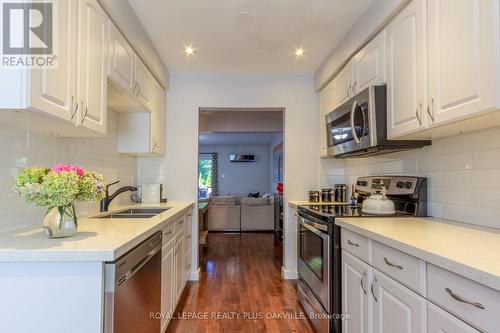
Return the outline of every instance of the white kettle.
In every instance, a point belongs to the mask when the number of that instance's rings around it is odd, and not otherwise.
[[[378,215],[390,215],[395,214],[395,206],[393,201],[387,198],[386,193],[386,189],[383,183],[381,183],[381,193],[377,193],[373,194],[369,197],[363,201],[362,212],[367,214]]]

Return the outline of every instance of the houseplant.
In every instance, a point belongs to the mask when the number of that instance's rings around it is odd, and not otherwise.
[[[51,169],[40,167],[29,167],[22,170],[16,177],[16,182],[14,188],[21,197],[27,202],[36,206],[47,207],[47,212],[44,219],[43,229],[50,238],[55,238],[68,237],[74,235],[77,231],[78,223],[78,219],[75,207],[75,201],[80,201],[95,202],[101,200],[105,195],[105,188],[101,174],[90,172],[86,172],[82,167],[75,165],[58,164]]]

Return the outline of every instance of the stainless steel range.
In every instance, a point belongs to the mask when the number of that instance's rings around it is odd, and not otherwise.
[[[383,217],[402,217],[427,216],[427,182],[426,178],[402,176],[373,176],[371,177],[360,177],[357,181],[355,188],[358,198],[358,204],[320,205],[298,206],[298,258],[297,269],[299,277],[298,286],[299,301],[308,314],[315,313],[314,318],[309,317],[317,332],[329,332],[340,333],[342,324],[339,316],[342,312],[341,305],[341,268],[340,229],[335,223],[335,217],[349,218],[379,216],[363,213],[362,206],[363,201],[373,194],[378,193],[384,187],[388,199],[394,201],[395,213]]]

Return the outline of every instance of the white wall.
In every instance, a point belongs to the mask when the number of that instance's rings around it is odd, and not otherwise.
[[[325,169],[325,173],[335,174],[340,171],[342,163],[345,163],[345,181],[349,184],[353,184],[357,177],[368,175],[388,175],[393,174],[414,175],[428,177],[429,185],[428,212],[431,216],[479,225],[488,226],[500,229],[500,128],[494,128],[485,131],[454,136],[433,141],[433,145],[426,148],[376,157],[359,159],[331,160]],[[332,185],[331,181],[341,179],[341,175],[323,178],[323,184]]]
[[[276,107],[285,109],[285,135],[284,139],[285,153],[285,200],[301,200],[307,197],[308,189],[318,186],[319,135],[313,135],[319,131],[318,116],[318,99],[313,89],[313,77],[309,75],[261,75],[185,74],[177,73],[170,76],[171,87],[167,97],[167,139],[165,159],[139,160],[139,181],[155,179],[166,182],[166,193],[170,200],[197,200],[198,118],[198,108],[203,107]],[[290,246],[295,242],[294,235],[287,224],[285,230],[285,270],[294,268],[296,260]],[[198,241],[193,233],[193,245]],[[193,262],[197,261],[197,255],[193,254]]]
[[[269,188],[269,173],[270,169],[269,152],[269,144],[251,145],[231,145],[201,145],[199,148],[200,152],[205,152],[210,153],[214,152],[218,153],[218,175],[219,195],[226,195],[230,194],[237,195],[247,195],[250,193],[260,192],[261,195],[268,192]],[[255,162],[240,163],[230,162],[229,157],[232,154],[255,154]]]
[[[79,164],[86,169],[102,173],[107,183],[120,179],[122,185],[135,184],[137,169],[137,158],[123,155],[116,154],[117,140],[117,131],[118,117],[114,111],[110,111],[108,118],[108,136],[104,138],[56,138],[51,136],[38,134],[29,130],[23,130],[0,124],[0,149],[2,156],[0,160],[0,230],[21,226],[27,224],[37,224],[42,225],[45,209],[32,207],[24,203],[12,189],[15,175],[23,168],[27,166],[40,166],[51,167],[58,163],[64,163]],[[99,209],[98,204],[81,204],[76,207],[80,217],[97,213]],[[129,202],[129,194],[122,194],[112,205]]]

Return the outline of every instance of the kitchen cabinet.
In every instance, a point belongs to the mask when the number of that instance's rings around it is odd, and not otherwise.
[[[335,103],[334,79],[328,85],[323,88],[319,94],[320,104],[320,157],[327,157],[327,149],[328,147],[327,143],[326,116],[329,112],[333,111]]]
[[[347,101],[354,96],[353,91],[353,63],[352,58],[342,69],[337,75],[334,79],[335,94],[335,98],[333,108],[335,108],[340,105]]]
[[[385,64],[386,60],[385,56],[386,40],[386,31],[384,29],[355,55],[353,59],[354,81],[352,90],[355,95],[372,85],[380,85],[386,83],[386,68]]]
[[[183,290],[185,281],[185,265],[184,258],[185,260],[184,249],[185,243],[184,230],[178,233],[175,237],[175,249],[174,253],[175,279],[174,277],[175,284],[174,295],[176,304],[179,300]]]
[[[441,333],[445,332],[456,333],[479,333],[479,331],[473,328],[437,306],[427,301],[428,326],[427,333]]]
[[[57,136],[70,137],[100,136],[106,133],[107,95],[106,86],[108,31],[106,14],[96,0],[80,0],[78,1],[57,1],[56,12],[59,27],[56,31],[58,44],[57,68],[14,68],[5,70],[6,75],[1,78],[7,82],[3,87],[0,109],[13,110],[3,114],[2,122],[21,128],[27,127],[34,131]]]
[[[119,124],[118,147],[118,152],[128,154],[140,156],[163,156],[165,152],[165,141],[166,135],[165,131],[166,125],[166,94],[162,87],[155,81],[154,84],[155,102],[153,110],[149,113],[141,112],[123,112],[119,113]]]
[[[397,333],[401,332],[416,333],[425,332],[426,322],[426,300],[409,289],[374,269],[374,275],[370,289],[373,290],[373,333]]]
[[[439,125],[498,109],[498,94],[500,90],[498,69],[500,60],[499,21],[499,0],[428,0],[428,33],[429,89],[428,102],[425,106],[428,113],[429,121],[434,125]]]
[[[77,87],[80,111],[76,116],[77,125],[104,134],[106,133],[107,108],[107,76],[108,54],[108,17],[96,0],[79,0],[79,6],[78,27],[79,35],[78,39],[79,43]]]
[[[426,103],[426,77],[425,73],[426,45],[426,18],[425,14],[426,6],[426,0],[412,0],[386,28],[387,38],[387,128],[387,134],[390,139],[417,131],[427,127],[427,119],[423,114]]]
[[[120,89],[131,96],[134,94],[134,89],[136,89],[135,72],[135,66],[136,56],[134,51],[128,42],[111,20],[109,20],[109,54],[108,75],[108,79]]]
[[[152,111],[154,106],[155,100],[154,83],[155,79],[141,59],[136,55],[135,60],[135,73],[137,88],[135,93],[137,98],[148,111]]]
[[[342,312],[351,314],[351,319],[343,321],[342,330],[343,333],[370,333],[372,330],[372,294],[368,292],[369,282],[371,281],[372,269],[369,265],[356,258],[346,251],[342,251]]]
[[[169,316],[173,315],[174,309],[174,293],[173,295],[174,287],[174,239],[171,239],[167,244],[163,246],[162,251],[162,269],[161,302],[161,311],[163,315],[161,319],[161,332],[165,331],[168,325],[169,321]]]
[[[77,46],[77,2],[71,1],[59,1],[57,8],[58,23],[61,28],[56,31],[58,43],[58,65],[56,69],[48,68],[26,71],[28,84],[31,88],[27,90],[29,94],[27,104],[27,108],[41,112],[54,118],[70,123],[74,120],[78,102],[76,98]]]

